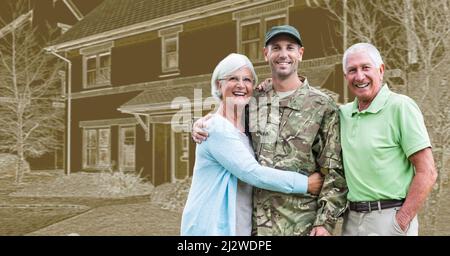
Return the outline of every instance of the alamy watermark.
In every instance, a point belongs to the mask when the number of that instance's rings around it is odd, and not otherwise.
[[[279,125],[279,97],[267,98],[269,97],[250,97],[247,106],[247,111],[243,110],[241,120],[242,127],[247,127],[249,132],[258,134],[261,139],[261,143],[274,143],[278,135]],[[183,132],[188,133],[192,132],[193,124],[196,120],[200,119],[207,110],[215,113],[220,104],[219,100],[211,96],[204,99],[202,89],[194,89],[194,95],[193,99],[186,97],[177,97],[172,100],[170,108],[179,110],[172,116],[171,123],[171,129],[175,132]],[[222,99],[227,105],[236,104],[236,97],[229,97]],[[222,129],[218,132],[227,132],[226,127],[215,127],[215,129]],[[235,112],[227,113],[227,117],[234,119]],[[243,108],[246,106],[237,104],[235,108]]]

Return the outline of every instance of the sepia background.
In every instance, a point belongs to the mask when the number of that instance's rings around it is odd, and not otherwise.
[[[0,0],[0,235],[178,235],[181,214],[190,184],[195,154],[195,145],[190,138],[191,120],[202,116],[214,109],[214,102],[209,101],[211,73],[217,63],[231,52],[243,53],[252,60],[260,80],[271,75],[262,53],[265,32],[274,25],[290,24],[300,31],[306,50],[298,73],[307,77],[311,85],[331,96],[339,104],[350,102],[354,97],[347,89],[343,77],[341,60],[344,49],[356,42],[371,42],[379,48],[387,67],[385,79],[393,91],[407,95],[415,100],[421,109],[432,141],[434,158],[439,172],[438,180],[420,215],[420,235],[450,235],[450,212],[448,175],[450,166],[450,106],[449,102],[450,34],[450,0],[376,0],[370,1],[346,0],[101,0]],[[174,114],[184,110],[185,119],[174,122]],[[190,104],[187,112],[184,104]]]

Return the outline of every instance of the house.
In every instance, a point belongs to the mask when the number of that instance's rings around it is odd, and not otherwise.
[[[7,37],[14,28],[21,27],[30,24],[37,29],[35,33],[47,33],[49,29],[56,30],[56,34],[62,34],[70,28],[75,23],[83,19],[86,14],[103,0],[85,1],[81,0],[5,0],[0,2],[0,38]],[[32,169],[62,169],[64,164],[63,148],[64,148],[64,134],[55,134],[59,141],[58,149],[49,152],[38,158],[27,158]],[[65,85],[65,71],[61,70],[59,73],[61,77],[61,96],[65,94],[64,83]],[[54,107],[64,107],[64,103],[57,100],[54,103]],[[0,92],[0,100],[6,100],[6,98]]]
[[[299,29],[304,40],[306,52],[299,72],[307,76],[311,84],[342,101],[344,90],[340,55],[328,55],[334,47],[340,47],[339,38],[331,29],[334,25],[323,10],[309,8],[305,0],[281,0],[277,1],[257,0],[126,0],[105,0],[91,12],[50,45],[46,49],[64,58],[68,62],[67,101],[69,121],[66,171],[99,170],[112,168],[141,173],[155,185],[184,179],[193,173],[195,146],[189,137],[190,122],[178,122],[207,114],[214,105],[210,98],[210,81],[211,73],[218,62],[231,52],[239,52],[247,55],[253,62],[261,80],[270,76],[270,70],[262,55],[263,39],[265,31],[274,25],[291,24]]]

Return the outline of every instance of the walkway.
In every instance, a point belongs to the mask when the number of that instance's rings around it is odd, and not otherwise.
[[[63,235],[100,236],[161,236],[178,235],[181,218],[181,214],[176,213],[164,210],[150,203],[138,203],[134,204],[111,205],[99,207],[63,221],[54,224],[34,232],[27,234],[30,235],[56,236]]]

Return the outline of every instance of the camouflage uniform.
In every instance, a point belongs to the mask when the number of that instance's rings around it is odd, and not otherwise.
[[[291,195],[255,188],[253,196],[254,209],[253,214],[253,235],[308,235],[313,227],[323,225],[332,235],[337,219],[346,208],[346,200],[347,188],[342,168],[338,108],[332,99],[318,90],[310,87],[306,78],[300,78],[304,81],[302,86],[291,95],[280,100],[270,84],[265,92],[255,92],[256,104],[250,108],[249,125],[256,157],[262,165],[284,170],[296,171],[308,175],[320,171],[325,177],[323,187],[319,197],[309,194]]]

